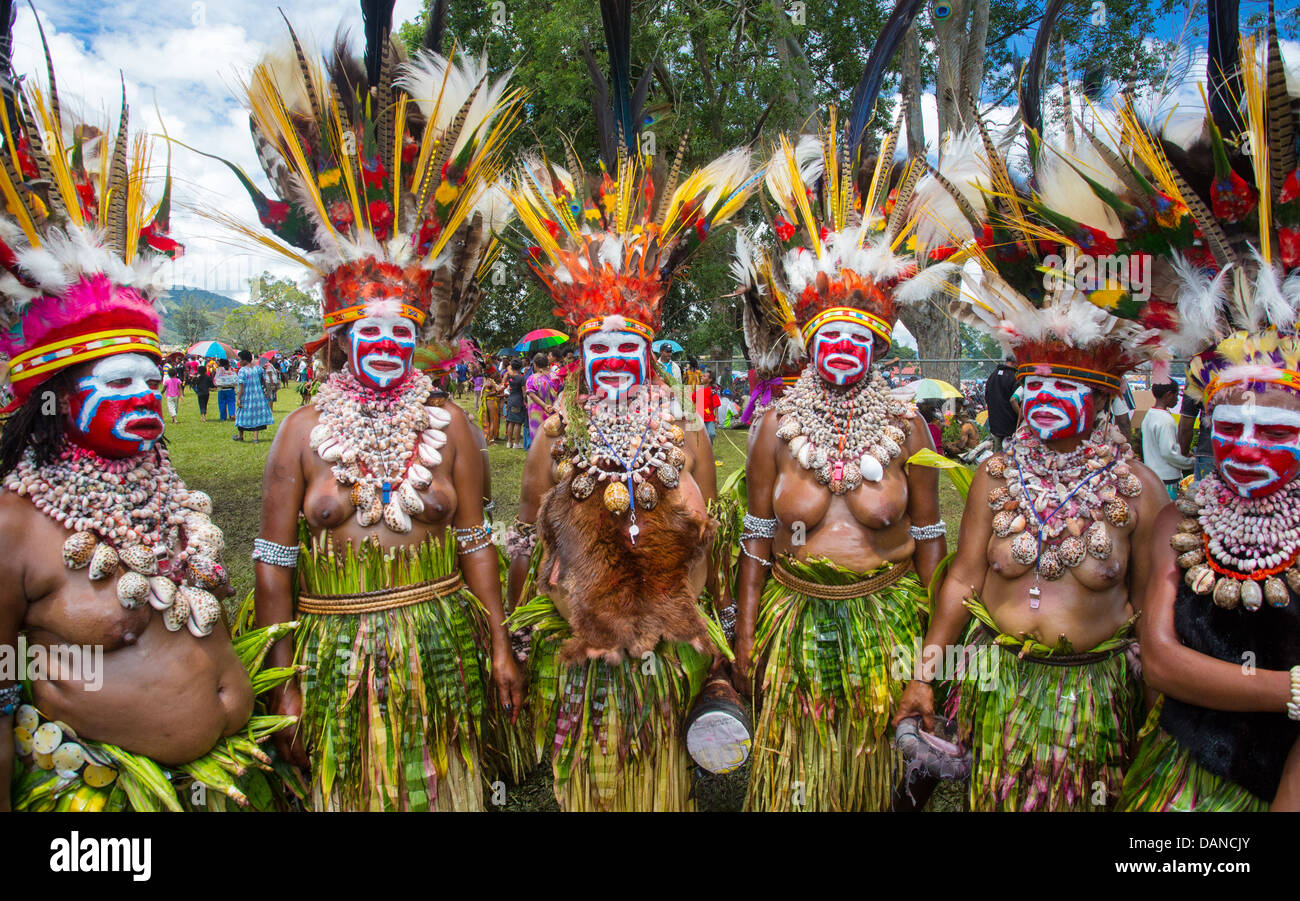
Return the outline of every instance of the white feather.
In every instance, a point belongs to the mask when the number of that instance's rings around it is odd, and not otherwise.
[[[1109,237],[1116,238],[1124,234],[1124,228],[1117,215],[1097,195],[1092,188],[1068,162],[1056,154],[1048,152],[1044,154],[1037,172],[1037,189],[1043,203],[1049,208],[1084,224],[1104,231]],[[1109,168],[1089,143],[1076,148],[1077,164],[1081,171],[1113,191],[1121,189]]]
[[[462,128],[451,153],[458,154],[476,131],[495,116],[500,100],[506,93],[513,70],[506,72],[494,82],[489,80],[486,53],[476,58],[468,54],[459,54],[451,61],[439,54],[424,49],[400,66],[394,83],[407,92],[439,133],[445,132],[476,88],[482,85],[470,106]]]

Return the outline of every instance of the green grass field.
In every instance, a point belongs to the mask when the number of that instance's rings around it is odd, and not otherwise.
[[[226,533],[225,561],[239,600],[254,586],[250,553],[260,524],[262,475],[271,441],[282,419],[299,405],[296,383],[280,390],[274,409],[275,424],[262,432],[258,443],[247,435],[244,442],[233,442],[234,423],[218,421],[216,393],[211,393],[207,423],[200,421],[194,392],[187,390],[179,406],[177,424],[168,423],[166,434],[174,464],[188,485],[206,492],[213,498],[213,521]],[[494,518],[501,532],[516,516],[525,452],[496,445],[489,448],[495,509]],[[723,778],[705,775],[696,781],[699,808],[718,811],[738,810],[742,806],[748,767]],[[551,792],[549,767],[542,766],[521,785],[508,787],[505,810],[555,810],[556,806]],[[744,465],[746,431],[719,431],[714,447],[720,483],[734,470]],[[956,548],[956,528],[963,507],[960,497],[947,478],[940,478],[940,504],[945,520],[950,524],[949,547]],[[961,809],[961,792],[956,784],[944,783],[929,804],[932,809]]]

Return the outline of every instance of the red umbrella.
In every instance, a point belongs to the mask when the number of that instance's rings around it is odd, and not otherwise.
[[[269,360],[277,356],[279,352],[273,350],[271,351],[267,351],[260,355],[260,358]]]

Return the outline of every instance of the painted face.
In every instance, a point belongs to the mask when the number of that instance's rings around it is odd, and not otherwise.
[[[416,343],[416,330],[412,320],[394,315],[365,316],[353,322],[349,332],[350,349],[350,365],[359,382],[365,386],[381,390],[389,388],[402,380],[410,370]]]
[[[1084,434],[1094,418],[1094,396],[1091,388],[1077,381],[1050,376],[1030,376],[1025,381],[1024,420],[1042,441],[1065,439]]]
[[[856,323],[832,321],[820,326],[814,334],[810,349],[817,372],[825,381],[838,386],[852,385],[861,379],[869,370],[872,357],[874,336],[869,329]]]
[[[1300,475],[1300,411],[1248,401],[1238,404],[1220,402],[1213,407],[1211,432],[1214,460],[1221,477],[1243,497],[1254,498],[1272,494]]]
[[[612,400],[623,397],[631,388],[644,382],[647,376],[649,344],[643,337],[633,332],[617,330],[603,330],[587,335],[582,342],[583,363],[587,382],[593,393],[599,393]]]
[[[69,403],[68,440],[106,458],[124,458],[152,449],[164,430],[160,397],[156,392],[161,384],[161,373],[153,359],[142,354],[129,353],[106,357],[96,362],[90,373],[77,379]]]

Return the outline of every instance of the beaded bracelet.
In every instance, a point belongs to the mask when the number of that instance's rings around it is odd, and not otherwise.
[[[460,545],[459,554],[466,555],[475,553],[492,545],[490,530],[480,526],[464,528],[459,528],[455,530],[457,541]]]
[[[728,642],[734,640],[736,619],[736,604],[733,602],[732,604],[718,612],[718,618]]]
[[[759,557],[748,551],[743,542],[748,538],[757,537],[759,536],[742,535],[740,542],[739,547],[742,554],[756,561],[761,565],[769,568],[772,564],[770,560]]]
[[[945,536],[947,531],[946,521],[940,520],[938,522],[923,527],[919,527],[914,525],[908,529],[912,538],[918,541],[934,539]]]
[[[1300,721],[1300,666],[1293,666],[1290,670],[1290,700],[1287,705],[1287,713],[1289,718],[1296,721]]]
[[[262,538],[255,538],[253,544],[252,559],[271,565],[288,568],[295,568],[297,565],[299,550],[298,546],[284,546]]]
[[[20,704],[21,700],[21,683],[15,683],[0,690],[0,716],[10,716],[17,708]]]
[[[777,520],[773,518],[769,519],[762,518],[746,513],[743,519],[742,538],[775,538]]]

